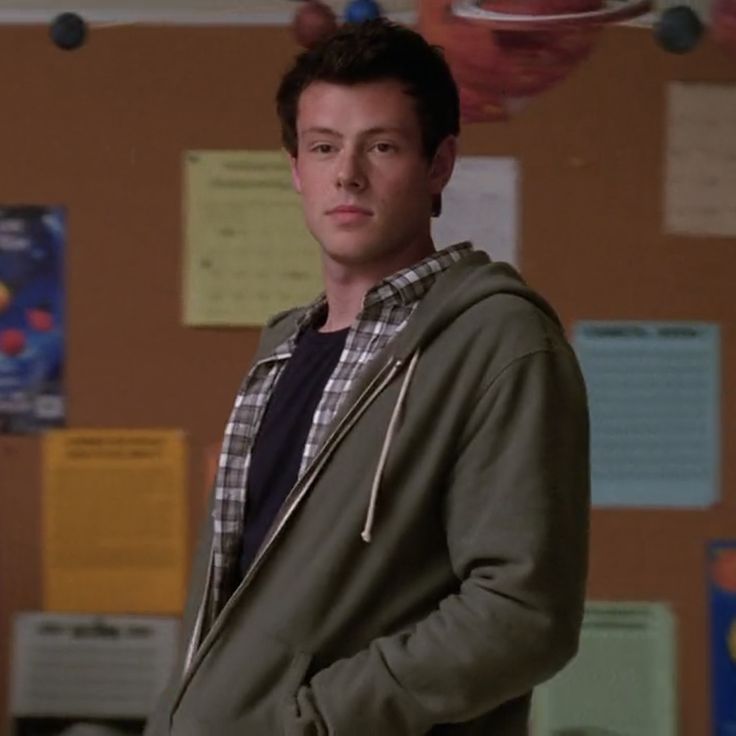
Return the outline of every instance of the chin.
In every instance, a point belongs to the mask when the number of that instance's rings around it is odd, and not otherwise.
[[[392,251],[383,244],[370,240],[359,238],[341,238],[325,241],[322,247],[324,256],[331,261],[347,266],[358,266],[372,263],[388,255]]]

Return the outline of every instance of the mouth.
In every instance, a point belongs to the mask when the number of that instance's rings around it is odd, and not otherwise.
[[[360,215],[369,216],[373,214],[369,209],[355,205],[340,205],[327,211],[327,215]]]
[[[372,211],[366,208],[354,205],[340,205],[327,211],[327,215],[338,225],[345,226],[359,225],[369,220],[373,215]]]

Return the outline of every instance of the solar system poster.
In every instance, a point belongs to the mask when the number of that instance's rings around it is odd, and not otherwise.
[[[723,540],[710,542],[708,553],[710,606],[711,670],[711,687],[713,702],[713,724],[712,733],[716,736],[736,736],[736,540]]]
[[[30,433],[64,424],[64,395],[63,390],[64,356],[64,292],[63,273],[66,225],[64,207],[30,206],[0,206],[0,433]]]

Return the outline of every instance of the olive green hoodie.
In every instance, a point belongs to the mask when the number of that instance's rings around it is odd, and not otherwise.
[[[556,672],[576,652],[586,577],[589,492],[588,421],[584,386],[575,357],[550,306],[526,287],[514,269],[477,252],[445,270],[421,302],[406,327],[366,369],[340,411],[317,456],[293,488],[249,572],[208,632],[200,627],[209,583],[211,520],[201,541],[184,626],[189,645],[180,667],[148,725],[147,734],[185,736],[413,736],[421,734],[520,736],[526,733],[530,689]],[[299,310],[275,318],[264,332],[256,360],[267,355],[294,330]]]

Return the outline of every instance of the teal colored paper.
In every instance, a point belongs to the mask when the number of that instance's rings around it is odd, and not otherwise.
[[[720,337],[718,324],[695,322],[584,321],[577,324],[574,331],[574,343],[588,387],[591,417],[591,462],[593,503],[598,506],[674,507],[705,507],[714,503],[719,495],[720,431]]]

